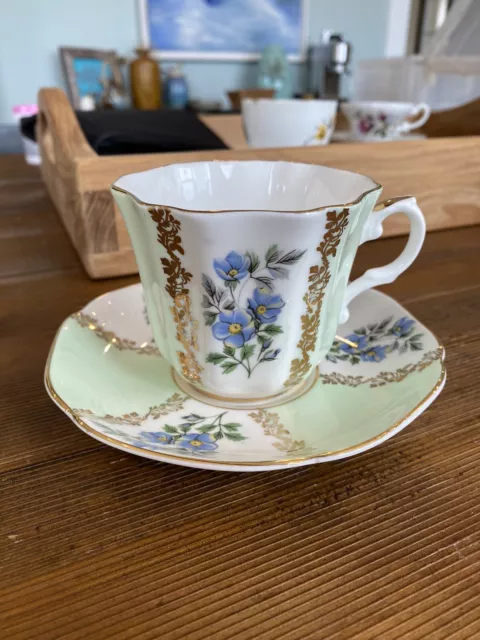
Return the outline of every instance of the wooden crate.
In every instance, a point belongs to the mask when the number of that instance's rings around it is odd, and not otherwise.
[[[363,173],[372,177],[384,186],[382,198],[411,194],[415,195],[426,217],[429,230],[480,224],[480,137],[443,138],[412,141],[363,144],[332,144],[328,146],[278,149],[248,149],[242,131],[240,116],[214,116],[203,120],[233,149],[217,151],[130,155],[126,156],[98,156],[87,143],[65,94],[60,89],[40,89],[39,104],[38,137],[42,159],[41,170],[50,195],[89,275],[94,279],[137,273],[137,267],[124,223],[109,191],[110,184],[122,175],[177,162],[219,159],[253,159],[282,160],[322,164]],[[405,216],[394,216],[385,222],[385,235],[397,235],[406,233],[408,226]]]

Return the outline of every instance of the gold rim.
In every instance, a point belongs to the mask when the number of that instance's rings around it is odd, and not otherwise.
[[[443,359],[442,363],[441,374],[432,390],[407,414],[387,429],[374,437],[355,445],[340,450],[302,457],[276,460],[246,462],[242,461],[234,462],[229,461],[209,460],[166,453],[160,453],[134,446],[106,435],[94,429],[85,423],[54,389],[50,376],[50,363],[59,334],[63,326],[63,323],[56,334],[49,351],[45,371],[45,386],[50,396],[73,420],[80,428],[100,441],[106,443],[110,443],[118,448],[145,456],[148,451],[149,457],[160,461],[171,462],[172,460],[205,463],[209,465],[230,467],[239,466],[256,466],[273,467],[278,465],[285,466],[293,466],[311,460],[328,458],[334,456],[338,458],[350,454],[359,453],[366,448],[385,439],[414,414],[431,398],[436,394],[445,382],[446,371]],[[439,346],[443,351],[443,358],[445,354],[444,347]]]
[[[364,192],[352,202],[319,206],[311,209],[288,211],[282,211],[263,209],[235,209],[203,210],[185,209],[180,207],[163,204],[148,203],[143,201],[138,198],[131,192],[116,185],[116,183],[128,174],[119,177],[115,182],[111,184],[111,189],[129,196],[140,205],[148,207],[166,208],[185,213],[203,214],[232,213],[246,213],[250,212],[269,213],[281,213],[295,214],[310,213],[323,210],[329,208],[350,207],[359,203],[363,198],[372,193],[383,188],[381,184],[378,183],[369,176],[363,174],[317,164],[313,162],[302,162],[271,160],[207,160],[203,161],[191,162],[184,164],[198,164],[224,162],[240,163],[253,162],[260,162],[302,164],[312,166],[323,167],[363,177],[369,179],[375,186]],[[157,167],[161,169],[181,163],[177,162],[164,165]]]

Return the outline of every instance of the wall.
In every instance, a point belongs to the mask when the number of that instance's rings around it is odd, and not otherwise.
[[[42,86],[64,86],[57,54],[59,45],[115,49],[122,55],[130,54],[138,42],[136,0],[0,0],[0,123],[11,122],[11,108],[14,104],[35,102],[38,88]],[[354,60],[384,55],[386,31],[390,0],[310,0],[309,40],[318,40],[322,30],[327,28],[342,32],[354,45]],[[195,62],[184,65],[192,97],[207,99],[223,99],[226,90],[256,84],[256,65],[251,63]],[[303,79],[302,65],[294,65],[294,89],[300,89]]]

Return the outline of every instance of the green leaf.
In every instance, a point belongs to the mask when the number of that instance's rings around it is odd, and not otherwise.
[[[226,310],[233,310],[235,309],[235,305],[234,301],[228,301],[228,302],[224,304],[223,309]]]
[[[230,431],[234,431],[243,426],[242,425],[241,423],[224,423],[226,424],[222,424],[222,428],[226,429]]]
[[[305,254],[306,250],[303,251],[293,250],[276,260],[277,264],[281,264],[292,265],[296,263]]]
[[[210,297],[210,298],[214,299],[214,298],[216,294],[216,287],[212,279],[207,275],[206,274],[202,274],[202,284],[205,290]]]
[[[423,348],[422,344],[413,342],[414,343],[410,342],[410,349],[413,351],[419,351],[423,349]]]
[[[172,434],[178,434],[178,432],[177,428],[174,427],[169,425],[165,425],[164,427],[164,431],[167,433]]]
[[[273,271],[278,278],[281,279],[288,279],[289,275],[288,269],[284,268],[286,267],[269,265],[268,269],[271,273]]]
[[[241,360],[247,359],[252,356],[255,351],[255,346],[250,344],[245,344],[241,351]]]
[[[270,324],[263,328],[263,331],[269,335],[275,335],[283,333],[283,329],[279,326],[278,325]]]
[[[258,255],[253,252],[246,251],[246,255],[250,261],[250,265],[248,269],[250,273],[254,273],[257,269],[259,267],[260,261]]]
[[[419,340],[423,338],[423,334],[421,332],[410,337],[409,340],[413,342],[417,342]]]
[[[232,441],[236,441],[238,442],[243,441],[247,439],[246,437],[238,433],[226,432],[225,435],[226,438]]]
[[[202,307],[207,309],[213,306],[212,303],[212,302],[208,296],[204,294],[203,293],[202,302]]]
[[[199,433],[205,433],[210,432],[217,428],[217,425],[211,424],[200,427],[200,428],[197,429]]]
[[[260,283],[264,285],[269,289],[273,291],[273,287],[272,283],[274,282],[274,279],[270,277],[264,276],[260,276],[262,277],[255,277],[255,280],[259,281]]]
[[[238,285],[239,283],[240,282],[236,280],[226,281],[226,286],[229,287],[232,292],[233,292]]]
[[[234,356],[235,352],[235,349],[231,347],[227,346],[225,346],[223,351],[225,355],[230,356]]]
[[[352,356],[351,362],[355,365],[360,363],[360,358],[357,356]]]
[[[219,440],[223,438],[224,436],[223,432],[220,430],[213,434],[213,437],[217,440]]]
[[[224,360],[227,356],[223,354],[217,353],[209,353],[206,358],[206,362],[211,363],[215,365],[218,364]]]
[[[279,257],[278,249],[278,245],[276,244],[272,244],[268,249],[265,255],[265,259],[267,264],[271,262],[276,262]]]
[[[229,361],[224,363],[220,366],[224,369],[223,373],[226,374],[230,373],[234,371],[238,365],[238,363],[236,362]]]
[[[213,325],[217,317],[218,313],[217,313],[210,311],[204,311],[203,314],[205,319],[205,323],[208,327],[209,326]]]

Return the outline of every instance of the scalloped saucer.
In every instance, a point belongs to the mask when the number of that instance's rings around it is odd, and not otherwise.
[[[142,288],[139,284],[111,292],[92,301],[82,310],[64,321],[53,343],[46,366],[45,383],[50,396],[78,427],[105,444],[152,459],[198,468],[233,471],[258,471],[305,465],[344,458],[374,447],[399,432],[422,413],[440,393],[445,382],[444,351],[433,334],[390,297],[376,291],[369,291],[357,297],[350,307],[350,320],[336,332],[358,344],[357,350],[335,342],[326,360],[320,365],[316,382],[302,397],[268,409],[231,410],[204,403],[185,394],[174,383],[169,366],[154,345],[144,306]]]

